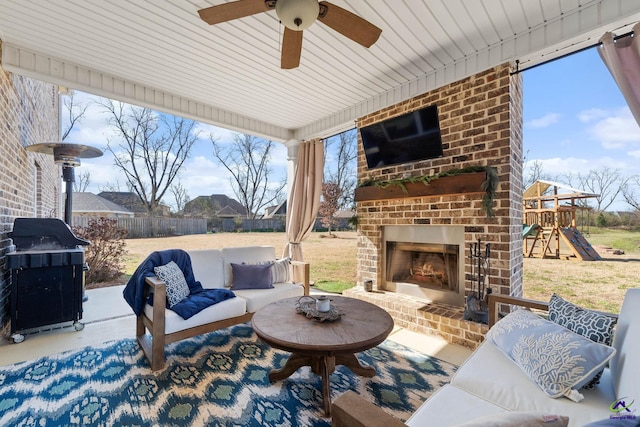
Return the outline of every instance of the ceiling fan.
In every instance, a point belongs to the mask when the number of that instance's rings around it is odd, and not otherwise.
[[[210,7],[197,11],[202,20],[212,25],[264,12],[275,10],[280,21],[285,27],[282,43],[281,62],[281,68],[290,69],[298,67],[300,62],[303,30],[307,28],[317,20],[343,35],[367,48],[374,44],[380,36],[382,30],[364,19],[340,7],[326,1],[310,0],[237,0],[230,2]]]

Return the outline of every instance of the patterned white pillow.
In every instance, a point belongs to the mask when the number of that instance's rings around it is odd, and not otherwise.
[[[272,265],[272,271],[273,283],[282,283],[290,281],[290,271],[291,259],[287,257],[275,261]]]
[[[264,265],[268,264],[271,265],[272,283],[282,283],[291,282],[290,273],[291,258],[287,257],[274,261],[264,261],[255,263],[258,265]]]
[[[166,294],[169,305],[169,309],[181,301],[189,295],[190,291],[183,273],[179,267],[174,261],[172,261],[162,266],[154,267],[154,271],[157,277],[166,284]]]
[[[549,397],[556,398],[563,396],[578,402],[584,397],[577,391],[590,381],[606,364],[614,355],[616,350],[611,347],[591,341],[555,323],[542,318],[536,314],[527,310],[516,310],[498,322],[489,330],[486,337],[529,376]]]
[[[551,298],[549,304],[549,320],[564,327],[595,342],[607,345],[611,345],[614,328],[618,319],[585,309],[565,300],[561,297],[554,293]],[[584,387],[587,389],[593,388],[598,383],[603,372],[601,371]]]

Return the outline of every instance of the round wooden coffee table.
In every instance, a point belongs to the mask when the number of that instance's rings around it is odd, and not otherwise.
[[[392,330],[394,325],[393,319],[386,311],[373,304],[358,299],[336,296],[332,296],[331,301],[343,314],[340,320],[320,322],[306,317],[296,312],[296,303],[300,297],[288,298],[272,303],[257,311],[252,318],[252,326],[258,337],[270,346],[293,353],[281,369],[273,369],[269,374],[269,379],[273,382],[285,379],[301,367],[310,365],[312,372],[322,377],[322,390],[325,415],[330,416],[331,410],[330,387],[329,375],[334,371],[336,365],[343,365],[360,376],[373,377],[376,371],[370,366],[363,366],[354,354],[372,348],[383,342]]]

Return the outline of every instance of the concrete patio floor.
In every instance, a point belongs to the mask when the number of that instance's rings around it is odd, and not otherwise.
[[[0,345],[0,366],[36,359],[49,355],[99,344],[108,341],[135,337],[135,316],[121,294],[125,285],[90,290],[86,291],[88,299],[84,304],[82,322],[85,326],[82,331],[77,331],[69,323],[62,327],[51,327],[26,335],[23,342],[16,344],[9,340],[4,340]],[[451,344],[440,338],[421,334],[398,327],[390,334],[389,339],[416,350],[459,366],[471,353],[470,349],[457,345]],[[312,288],[312,294],[321,293]]]

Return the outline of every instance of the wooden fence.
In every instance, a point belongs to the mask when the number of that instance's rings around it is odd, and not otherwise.
[[[248,232],[252,231],[263,232],[285,232],[285,220],[280,218],[273,219],[221,218],[212,219],[200,218],[176,218],[154,217],[122,217],[117,219],[117,227],[127,229],[127,238],[137,238],[164,237],[180,235],[203,234],[210,232]],[[92,217],[86,216],[73,216],[72,221],[73,225],[86,227]],[[342,219],[332,230],[348,230],[352,229],[347,219]],[[326,229],[317,218],[313,231],[325,231]]]
[[[116,219],[118,227],[128,230],[127,238],[136,238],[163,237],[180,235],[203,234],[207,234],[207,220],[202,218],[175,218],[153,217],[121,217]],[[84,216],[74,216],[72,222],[74,226],[82,226],[86,227],[92,217]]]

